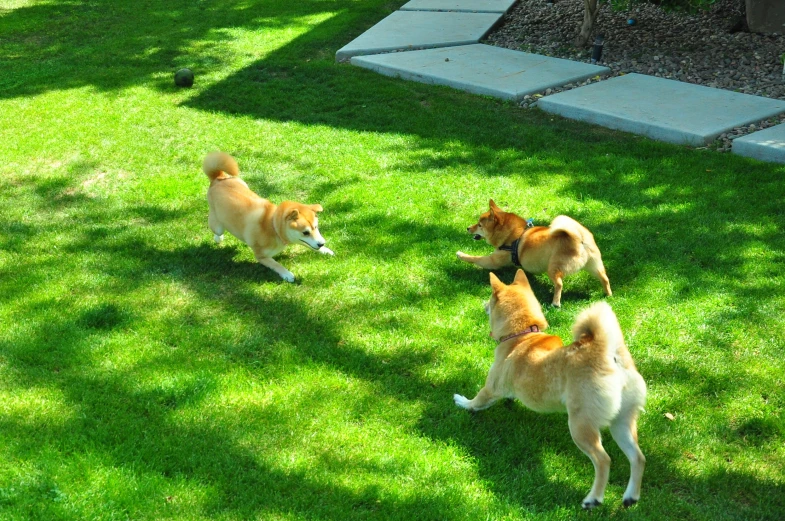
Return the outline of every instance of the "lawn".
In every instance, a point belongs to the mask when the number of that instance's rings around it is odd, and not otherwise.
[[[785,168],[724,154],[669,145],[562,119],[495,100],[385,77],[334,60],[334,52],[405,2],[381,0],[0,0],[0,493],[0,520],[259,520],[780,519],[785,515],[785,274]],[[589,514],[579,508],[593,478],[592,464],[571,441],[564,415],[538,415],[511,401],[472,415],[454,406],[453,392],[471,396],[481,387],[494,353],[482,304],[490,294],[487,272],[456,260],[456,250],[479,255],[491,249],[465,233],[491,199],[540,225],[565,212],[594,231],[613,287],[612,304],[650,393],[640,423],[640,445],[648,460],[640,503],[625,511],[620,504],[630,468],[618,447],[606,436],[613,463],[604,505]],[[203,155],[217,148],[233,153],[249,186],[274,202],[291,199],[324,205],[319,224],[334,258],[293,246],[277,258],[299,279],[291,285],[256,263],[249,249],[231,236],[218,247],[207,227],[206,178],[200,168]],[[583,273],[566,278],[562,309],[544,307],[552,332],[568,340],[573,319],[589,303],[605,298],[598,283]],[[174,87],[173,72],[187,66],[197,73],[193,89]],[[549,303],[552,287],[543,275],[532,282],[540,301]],[[508,283],[515,270],[497,272]]]

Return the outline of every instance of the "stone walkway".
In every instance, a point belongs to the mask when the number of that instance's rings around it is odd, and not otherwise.
[[[572,82],[577,82],[610,72],[609,68],[567,60],[546,57],[480,44],[354,57],[351,63],[383,74],[426,83],[445,85],[475,93],[515,100]]]
[[[609,70],[604,67],[479,44],[481,40],[512,6],[516,0],[412,0],[336,52],[336,58],[383,74],[421,82],[444,85],[474,93],[515,100],[556,87],[607,74]],[[566,117],[647,136],[658,140],[695,146],[706,145],[728,130],[785,113],[785,101],[743,94],[638,74],[628,74],[543,97],[536,104],[543,110]],[[732,152],[765,161],[785,163],[785,124],[747,135],[734,141]]]

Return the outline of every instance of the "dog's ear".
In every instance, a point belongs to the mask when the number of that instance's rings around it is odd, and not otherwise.
[[[496,293],[506,287],[504,283],[500,281],[500,280],[492,271],[490,274],[490,283],[494,293]]]
[[[501,209],[497,206],[493,199],[490,199],[489,204],[491,216],[496,222],[502,223],[503,219],[503,213]]]
[[[309,205],[309,208],[315,212],[321,212],[323,211],[323,207],[319,204],[311,204],[313,205]]]
[[[288,221],[292,221],[296,220],[299,216],[299,210],[295,208],[290,211],[286,216],[286,220]]]
[[[531,288],[527,277],[525,273],[522,269],[518,269],[515,276],[514,280],[514,284],[517,284],[527,288]]]

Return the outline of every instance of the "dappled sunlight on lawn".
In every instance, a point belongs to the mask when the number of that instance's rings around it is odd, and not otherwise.
[[[333,61],[335,51],[399,5],[378,1],[149,1],[145,6],[56,0],[15,3],[0,15],[0,62],[12,72],[0,79],[0,135],[5,146],[0,164],[0,381],[0,454],[8,464],[0,472],[0,504],[22,519],[151,518],[196,519],[573,519],[591,480],[592,465],[572,442],[565,415],[538,415],[509,400],[474,415],[455,407],[451,395],[478,391],[494,356],[483,304],[490,296],[488,271],[460,262],[454,252],[489,253],[492,247],[466,233],[492,198],[504,208],[545,226],[558,214],[570,214],[594,232],[615,294],[609,298],[586,272],[566,278],[562,309],[543,306],[552,333],[569,342],[574,319],[589,303],[605,299],[617,313],[626,341],[649,388],[649,403],[640,423],[640,444],[648,459],[641,502],[624,516],[652,518],[774,518],[784,496],[782,439],[783,310],[783,168],[730,156],[666,145],[440,87],[404,82]],[[276,202],[290,199],[323,204],[319,226],[335,256],[327,258],[294,245],[277,257],[298,279],[290,285],[256,262],[249,248],[233,236],[216,246],[207,225],[207,179],[200,169],[204,154],[218,148],[233,154],[250,189]],[[611,481],[600,517],[617,517],[629,466],[620,450],[610,441]],[[197,68],[197,83],[187,91],[173,87],[171,74],[182,65]],[[546,275],[531,276],[534,293],[545,304],[554,290]],[[516,274],[512,266],[495,272],[505,282]]]

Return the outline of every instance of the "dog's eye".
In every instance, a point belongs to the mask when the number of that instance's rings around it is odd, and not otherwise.
[[[307,230],[303,232],[302,231],[303,235],[308,236],[310,235],[310,231],[307,231]]]

